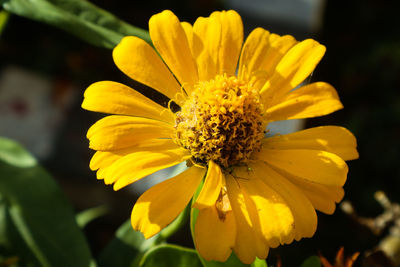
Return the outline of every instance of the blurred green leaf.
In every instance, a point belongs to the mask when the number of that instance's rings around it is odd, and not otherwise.
[[[185,223],[189,213],[190,207],[187,207],[174,221],[160,232],[160,233],[149,239],[145,239],[142,233],[133,230],[130,220],[126,221],[116,232],[116,236],[104,250],[101,254],[98,261],[99,266],[138,266],[141,259],[145,252],[154,246],[161,243],[165,242],[167,238],[173,234]]]
[[[147,31],[133,26],[119,19],[110,13],[84,0],[0,0],[4,9],[11,13],[55,26],[75,35],[91,44],[102,47],[108,48],[112,48],[119,43],[122,37],[130,35],[139,37],[151,44],[151,40]]]
[[[321,267],[321,263],[319,257],[317,256],[312,256],[308,258],[302,263],[301,267]]]
[[[157,235],[151,238],[146,240],[143,235],[139,232],[133,230],[130,220],[127,220],[117,231],[115,237],[109,244],[102,252],[99,257],[98,261],[98,265],[106,267],[107,266],[119,267],[134,266],[138,266],[139,262],[145,251],[156,244],[157,240]]]
[[[106,206],[99,206],[97,207],[91,208],[83,211],[79,213],[76,215],[76,219],[77,223],[80,228],[83,228],[89,223],[95,219],[102,216],[106,214],[108,210]]]
[[[207,267],[220,267],[224,266],[241,267],[251,266],[241,262],[237,257],[233,251],[232,253],[226,262],[208,261],[204,259],[199,255],[198,255],[203,265]],[[195,226],[195,224],[198,214],[198,210],[195,208],[191,208],[191,216],[190,221],[191,225],[191,232],[193,240],[195,240],[194,230]],[[192,200],[192,204],[194,203],[200,193],[201,190],[203,185],[203,182],[201,182],[194,195]],[[263,265],[252,265],[257,267],[261,267]],[[255,263],[259,264],[256,259]]]
[[[26,151],[23,147],[10,139],[0,137],[0,161],[2,161],[13,166],[22,168],[35,166],[37,163],[36,159],[33,157],[28,153]]]
[[[0,13],[0,36],[1,36],[6,26],[10,16],[9,12],[5,11],[6,10],[1,10]]]
[[[16,259],[20,266],[40,266],[40,263],[34,255],[24,240],[19,233],[17,229],[12,221],[10,217],[9,211],[4,198],[0,198],[0,246],[1,256],[4,258],[0,262],[0,266],[4,265],[11,259]]]
[[[131,266],[139,266],[139,262],[146,251],[159,244],[164,242],[187,222],[188,216],[189,218],[190,205],[188,205],[173,222],[166,227],[159,233],[151,238],[146,240],[142,233],[133,230],[130,220],[127,221],[117,230],[115,238],[110,243],[102,252],[99,257],[98,264],[105,267],[108,266],[120,267]],[[186,169],[186,164],[181,164],[176,167],[171,176],[174,176]]]
[[[268,267],[267,262],[264,260],[256,258],[256,259],[251,265],[251,267]]]
[[[36,162],[32,156],[19,145],[8,139],[0,138],[0,194],[2,198],[1,219],[3,224],[0,233],[6,231],[6,239],[1,242],[7,247],[9,251],[13,252],[30,266],[39,266],[94,266],[89,248],[83,234],[76,223],[74,211],[55,182]]]
[[[143,257],[140,263],[140,266],[147,267],[161,267],[180,266],[184,267],[188,266],[193,267],[201,267],[202,265],[195,250],[174,245],[159,245],[149,250]]]
[[[191,204],[188,204],[185,208],[178,216],[175,220],[162,230],[158,235],[157,240],[157,244],[164,242],[186,224],[188,220],[191,208]]]

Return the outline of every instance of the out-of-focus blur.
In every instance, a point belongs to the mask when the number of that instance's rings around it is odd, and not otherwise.
[[[154,14],[166,9],[172,9],[181,20],[193,23],[198,16],[207,16],[214,10],[235,9],[242,15],[246,35],[254,28],[259,26],[279,34],[291,34],[299,40],[312,37],[327,46],[327,53],[311,77],[311,81],[323,80],[333,84],[346,108],[331,115],[305,121],[306,127],[325,125],[341,125],[352,131],[357,136],[360,159],[349,163],[350,170],[345,188],[346,194],[345,199],[350,200],[360,213],[366,216],[376,216],[382,209],[372,196],[376,190],[383,190],[394,203],[400,201],[400,107],[400,25],[398,19],[398,8],[389,1],[365,0],[344,1],[302,0],[266,0],[194,1],[172,0],[158,1],[154,0],[140,1],[96,0],[92,2],[131,24],[146,29],[148,20]],[[0,135],[12,138],[19,142],[35,155],[59,183],[67,196],[73,203],[77,211],[103,204],[109,205],[110,211],[108,215],[89,224],[85,229],[95,255],[112,237],[116,228],[129,217],[137,195],[129,188],[116,192],[96,179],[95,174],[88,169],[91,154],[85,135],[90,125],[103,116],[80,108],[83,92],[91,83],[102,80],[111,80],[128,84],[147,95],[154,95],[122,74],[113,63],[111,50],[92,46],[56,28],[20,17],[12,15],[0,37]],[[349,253],[368,250],[375,246],[379,238],[356,224],[338,208],[334,215],[328,216],[320,213],[318,229],[314,237],[272,250],[268,262],[274,262],[278,253],[282,259],[283,266],[296,266],[308,256],[321,252],[326,258],[333,258],[337,250],[343,245]],[[192,247],[188,228],[182,230],[173,241]],[[305,123],[298,122],[289,125],[277,126],[289,131]]]

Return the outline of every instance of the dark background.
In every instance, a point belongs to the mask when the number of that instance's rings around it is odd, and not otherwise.
[[[255,19],[249,13],[242,14],[245,26],[259,26],[280,34],[291,34],[300,40],[310,36],[327,46],[327,53],[313,74],[312,81],[326,81],[334,85],[340,96],[345,108],[333,114],[306,121],[306,127],[322,125],[341,125],[352,131],[357,136],[360,159],[349,163],[350,170],[345,188],[345,199],[350,200],[361,216],[374,217],[383,211],[373,197],[374,191],[383,190],[393,202],[400,202],[400,168],[398,162],[400,158],[400,45],[400,25],[398,17],[399,8],[389,1],[369,0],[341,1],[327,1],[321,27],[317,32],[308,32],[293,25],[272,21]],[[109,214],[89,224],[85,230],[94,254],[98,253],[112,237],[116,228],[129,217],[136,197],[129,188],[116,192],[96,179],[88,166],[91,155],[85,135],[87,130],[102,115],[82,110],[80,106],[85,88],[95,81],[110,80],[128,83],[127,79],[115,66],[111,57],[111,50],[94,47],[53,27],[12,15],[0,41],[0,72],[10,66],[16,66],[50,80],[53,86],[50,95],[51,105],[58,106],[58,100],[68,94],[73,96],[63,111],[60,125],[55,132],[55,137],[50,154],[41,159],[42,164],[57,180],[78,211],[106,203],[110,209]],[[274,265],[277,253],[281,256],[284,266],[297,266],[306,258],[319,252],[332,260],[339,247],[344,246],[347,255],[358,251],[362,253],[375,247],[377,243],[387,232],[380,236],[375,236],[348,217],[338,208],[334,215],[330,216],[319,213],[319,224],[315,237],[271,250],[268,262]],[[214,10],[224,9],[224,3],[217,1],[184,1],[178,0],[160,1],[150,0],[137,2],[131,1],[97,0],[92,2],[131,24],[147,29],[147,22],[150,16],[165,9],[172,9],[181,20],[192,22],[199,16],[207,16]],[[184,229],[170,242],[178,242],[186,246],[192,246],[188,229]],[[29,108],[22,104],[15,107],[18,112],[29,112]]]

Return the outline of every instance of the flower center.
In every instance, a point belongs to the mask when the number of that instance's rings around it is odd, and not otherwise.
[[[205,165],[210,159],[224,168],[244,162],[248,161],[253,151],[260,149],[262,139],[264,135],[265,124],[263,120],[262,111],[262,107],[259,101],[259,94],[246,82],[240,80],[234,76],[218,75],[212,80],[198,83],[193,93],[176,114],[175,127],[175,142],[190,151],[195,162]]]

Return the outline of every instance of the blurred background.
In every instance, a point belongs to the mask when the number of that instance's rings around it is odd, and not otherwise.
[[[339,125],[350,129],[357,136],[360,159],[349,163],[350,170],[345,188],[345,199],[351,202],[360,216],[374,217],[383,212],[382,208],[374,198],[374,193],[378,190],[384,191],[392,202],[400,202],[400,92],[400,25],[398,17],[399,7],[388,1],[369,0],[337,1],[311,0],[241,0],[219,1],[150,0],[144,1],[95,0],[91,2],[109,11],[130,24],[146,29],[148,20],[154,14],[169,8],[183,21],[193,22],[199,16],[207,16],[214,10],[235,9],[242,15],[246,35],[254,28],[259,26],[278,34],[291,34],[299,40],[312,37],[327,46],[327,53],[311,77],[311,81],[325,81],[331,83],[337,90],[345,108],[331,115],[292,124],[295,128],[300,126]],[[89,162],[93,152],[89,150],[86,132],[89,126],[104,115],[83,110],[80,106],[84,91],[91,83],[102,80],[111,80],[128,84],[149,96],[155,96],[153,92],[131,81],[118,70],[112,61],[111,50],[95,47],[59,29],[12,14],[0,37],[0,135],[17,140],[39,159],[42,164],[55,178],[77,211],[104,204],[109,206],[109,213],[89,224],[85,230],[95,256],[110,241],[119,225],[130,217],[131,210],[139,192],[128,188],[115,192],[96,179],[95,174],[89,170]],[[389,231],[376,235],[338,208],[334,215],[330,216],[319,213],[319,224],[315,237],[271,250],[268,263],[275,263],[279,254],[282,259],[283,266],[297,266],[308,256],[321,253],[331,260],[340,247],[344,245],[346,254],[373,250]],[[182,230],[171,241],[191,247],[192,242],[188,228]],[[141,187],[147,187],[144,180]]]

